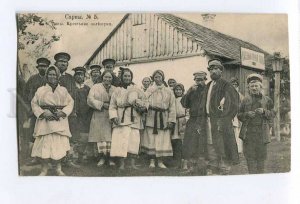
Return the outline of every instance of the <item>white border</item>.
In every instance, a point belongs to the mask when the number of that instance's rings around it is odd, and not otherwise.
[[[24,1],[2,0],[0,4],[1,11],[0,26],[1,72],[0,76],[1,90],[1,129],[2,133],[0,143],[0,203],[89,203],[93,202],[102,203],[187,203],[296,203],[300,203],[300,183],[299,179],[300,169],[300,145],[299,126],[296,121],[299,117],[299,58],[299,9],[297,1],[269,0],[255,0],[240,1],[232,0],[208,1],[202,2],[198,0],[169,0],[165,1],[159,0],[135,0],[119,1],[113,0],[107,1],[91,0],[87,1],[55,0],[48,1],[28,0]],[[15,77],[16,57],[16,32],[15,15],[16,11],[77,11],[81,12],[90,11],[116,11],[158,11],[173,12],[177,11],[188,12],[219,12],[252,13],[289,13],[289,29],[291,74],[292,86],[292,169],[291,173],[250,176],[202,177],[175,178],[167,177],[117,178],[80,178],[70,177],[64,178],[52,177],[48,178],[32,177],[17,177],[17,152],[15,119],[8,116],[10,105],[8,89],[15,87],[16,81]]]

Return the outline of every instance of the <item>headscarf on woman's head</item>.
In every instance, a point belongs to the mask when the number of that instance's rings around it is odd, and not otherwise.
[[[157,73],[158,74],[162,76],[162,81],[164,85],[164,86],[168,87],[167,83],[165,81],[165,76],[163,71],[161,70],[158,70],[154,71],[151,77],[154,82],[154,77]]]
[[[183,95],[185,91],[184,86],[183,84],[179,83],[178,83],[174,86],[173,91],[175,96],[176,96],[175,93],[175,91],[176,87],[180,87],[182,91],[182,95]]]
[[[143,84],[142,88],[145,92],[151,85],[151,81],[152,83],[151,77],[144,77],[142,80],[142,84]],[[144,83],[145,80],[149,79],[147,80],[149,80],[149,84],[147,88],[145,88]]]
[[[133,78],[133,72],[128,68],[120,67],[121,72],[120,77],[121,83],[121,87],[125,88],[126,89],[128,88],[126,87],[135,83],[132,82]],[[131,83],[129,84],[125,84],[123,81],[123,76],[125,72],[129,72],[131,76]]]
[[[50,85],[51,86],[53,91],[54,91],[58,84],[59,83],[60,73],[59,69],[55,66],[51,66],[48,68],[47,69],[45,73],[45,79],[46,83]],[[50,84],[48,80],[48,73],[52,70],[54,70],[56,72],[57,82],[56,84]]]
[[[112,81],[113,80],[113,76],[114,77],[111,71],[107,70],[104,70],[102,74],[101,74],[99,78],[100,78],[101,82],[103,82],[103,77],[108,73],[110,73],[112,77]]]
[[[165,80],[165,76],[163,71],[161,70],[155,70],[152,75],[152,79],[154,80],[154,76],[157,74],[158,74],[162,76],[162,80],[164,81]]]
[[[150,80],[148,81],[151,82],[151,78],[149,77],[144,77],[142,80],[142,82],[146,79]]]
[[[60,72],[59,69],[55,66],[51,66],[49,67],[48,67],[45,73],[45,79],[47,83],[48,81],[48,80],[47,76],[49,72],[49,71],[54,70],[56,72],[57,78],[58,80],[60,76]]]

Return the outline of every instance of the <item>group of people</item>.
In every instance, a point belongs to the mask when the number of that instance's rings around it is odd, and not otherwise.
[[[114,74],[115,60],[106,58],[102,63],[104,70],[101,74],[101,65],[90,65],[90,80],[85,80],[87,70],[83,67],[74,67],[74,77],[66,72],[71,55],[61,52],[54,56],[55,63],[52,67],[49,60],[45,58],[39,58],[36,63],[39,73],[31,77],[26,84],[25,92],[26,100],[31,108],[27,122],[30,126],[33,144],[31,156],[38,159],[42,166],[40,175],[47,175],[50,162],[56,167],[57,175],[65,175],[62,169],[62,165],[70,165],[78,169],[90,155],[97,156],[97,167],[105,165],[113,166],[117,165],[121,170],[125,168],[125,159],[129,158],[131,169],[137,169],[136,158],[143,153],[149,160],[149,168],[159,168],[164,169],[170,166],[178,167],[189,172],[201,169],[207,175],[217,172],[221,174],[228,174],[231,166],[239,163],[239,152],[243,151],[248,167],[249,173],[263,173],[267,152],[267,145],[270,141],[269,126],[271,119],[275,116],[272,100],[262,93],[262,76],[258,74],[252,74],[247,77],[249,96],[243,97],[237,90],[239,80],[233,80],[229,82],[222,78],[224,67],[221,61],[217,59],[211,59],[208,63],[208,71],[212,80],[207,83],[207,72],[200,71],[193,74],[195,84],[186,91],[183,85],[170,78],[166,84],[164,71],[158,70],[154,71],[152,76],[143,78],[142,89],[133,83],[134,73],[128,68],[120,67],[119,74]]]

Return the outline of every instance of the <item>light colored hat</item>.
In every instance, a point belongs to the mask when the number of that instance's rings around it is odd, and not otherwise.
[[[198,76],[202,76],[206,77],[207,75],[207,73],[203,71],[199,71],[194,73],[193,74],[194,77]]]
[[[262,75],[254,73],[249,75],[248,75],[246,80],[248,85],[251,81],[256,80],[260,81],[261,83],[263,80],[263,79]]]

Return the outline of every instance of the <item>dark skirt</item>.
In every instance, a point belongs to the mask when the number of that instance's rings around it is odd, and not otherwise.
[[[207,149],[206,146],[207,142],[206,137],[206,129],[205,118],[193,117],[192,117],[187,121],[183,142],[183,158],[186,159],[202,157],[206,156]]]

